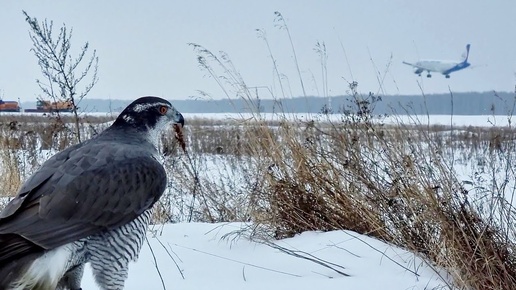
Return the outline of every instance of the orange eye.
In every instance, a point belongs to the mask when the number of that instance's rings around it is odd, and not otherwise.
[[[163,115],[165,115],[167,113],[168,109],[169,108],[165,106],[161,106],[159,109],[159,113]]]

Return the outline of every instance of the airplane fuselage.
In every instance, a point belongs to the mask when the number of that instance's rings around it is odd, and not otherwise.
[[[469,54],[470,44],[466,44],[466,50],[461,61],[454,61],[432,60],[421,60],[414,63],[409,63],[404,61],[403,63],[414,67],[414,73],[415,73],[421,76],[421,73],[425,71],[427,72],[427,77],[431,77],[431,72],[435,72],[443,74],[447,78],[449,78],[450,73],[464,69],[470,66],[468,59]]]
[[[441,73],[444,75],[448,75],[453,72],[463,69],[471,65],[467,62],[440,61],[436,60],[422,60],[417,62],[416,61],[416,66],[415,70],[428,71]],[[423,69],[421,70],[421,68],[425,68]]]

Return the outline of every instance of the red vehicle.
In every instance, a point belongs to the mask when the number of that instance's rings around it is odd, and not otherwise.
[[[0,112],[20,112],[20,107],[18,102],[16,101],[4,101],[0,99]]]

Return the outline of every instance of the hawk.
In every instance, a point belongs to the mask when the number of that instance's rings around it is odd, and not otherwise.
[[[0,289],[40,289],[45,290],[64,289],[79,290],[85,263],[90,263],[97,284],[104,290],[122,290],[128,274],[128,265],[131,260],[136,260],[144,240],[147,227],[150,221],[151,208],[164,192],[167,181],[166,173],[159,160],[157,145],[160,133],[168,124],[184,125],[184,118],[168,101],[157,97],[143,97],[136,100],[123,110],[111,126],[92,139],[70,147],[54,155],[26,180],[15,197],[0,213]]]

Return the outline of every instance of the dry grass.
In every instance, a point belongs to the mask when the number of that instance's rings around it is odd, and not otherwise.
[[[267,226],[273,238],[289,237],[307,230],[353,230],[419,253],[432,265],[444,268],[450,273],[454,281],[450,288],[493,289],[516,289],[514,209],[507,199],[512,197],[510,188],[494,185],[496,180],[477,180],[473,186],[484,190],[468,192],[453,170],[454,155],[466,163],[481,157],[484,170],[492,170],[492,179],[504,169],[508,179],[514,177],[510,168],[500,168],[500,164],[512,164],[516,131],[511,128],[449,128],[441,126],[384,125],[355,117],[346,117],[339,122],[308,122],[283,120],[272,123],[261,119],[219,121],[197,120],[189,122],[184,134],[187,147],[184,153],[172,130],[164,134],[162,141],[165,162],[169,175],[169,189],[156,207],[154,222],[201,221],[213,222],[230,221],[248,221]],[[3,195],[13,196],[25,176],[39,166],[36,157],[43,147],[56,151],[71,145],[74,139],[64,122],[57,123],[28,120],[2,120],[0,128]],[[84,123],[83,128],[89,137],[106,125],[101,122],[97,124]]]
[[[454,281],[450,287],[478,289],[516,289],[516,271],[514,209],[507,200],[515,195],[509,188],[492,187],[493,180],[484,180],[485,184],[477,183],[473,186],[490,190],[468,192],[461,181],[457,179],[453,166],[456,156],[462,156],[462,162],[468,163],[480,156],[491,170],[500,170],[499,160],[505,158],[505,164],[512,159],[513,143],[516,133],[512,128],[476,128],[472,127],[448,128],[441,126],[419,126],[373,124],[367,120],[349,119],[337,123],[295,122],[286,121],[271,125],[258,118],[224,126],[203,124],[189,128],[188,133],[190,155],[197,159],[193,161],[182,157],[175,165],[181,173],[173,176],[178,186],[173,187],[174,192],[183,192],[173,198],[188,196],[193,197],[180,204],[188,208],[182,213],[189,216],[188,220],[209,221],[252,221],[256,224],[267,225],[272,231],[272,238],[284,238],[309,230],[331,230],[348,229],[392,243],[420,254],[432,265],[447,269]],[[216,176],[228,176],[224,171],[200,179],[198,173],[206,169],[201,157],[207,153],[230,157],[239,161],[224,163],[227,170],[235,168],[245,176],[237,181],[226,178],[217,181]],[[510,169],[505,173],[515,178]]]

